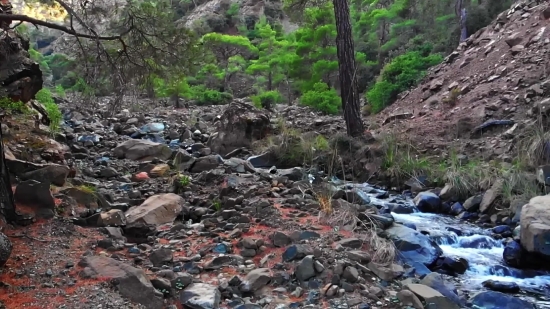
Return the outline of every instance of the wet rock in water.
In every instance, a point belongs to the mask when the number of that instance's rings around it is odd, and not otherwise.
[[[11,254],[12,250],[13,247],[11,242],[8,237],[4,234],[0,232],[0,267],[4,266],[8,260]]]
[[[385,231],[389,237],[400,251],[405,259],[408,261],[412,261],[424,264],[426,266],[432,265],[442,253],[442,249],[433,241],[428,236],[424,235],[419,232],[399,224],[395,224],[390,228]]]
[[[163,307],[162,294],[156,291],[144,271],[124,263],[111,258],[98,256],[89,256],[84,258],[79,262],[79,266],[84,268],[80,274],[81,277],[88,278],[101,277],[115,280],[118,292],[132,301],[143,305],[149,309],[159,309]]]
[[[517,308],[526,309],[535,309],[534,305],[526,301],[510,295],[505,294],[500,292],[490,291],[484,291],[486,292],[481,292],[473,296],[470,300],[470,302],[474,308],[495,309],[513,309]]]
[[[492,230],[493,233],[498,234],[511,233],[512,231],[512,229],[507,225],[501,225],[494,227]]]
[[[422,212],[427,212],[436,213],[440,212],[441,208],[441,200],[438,195],[434,193],[426,191],[420,193],[415,197],[413,201],[417,208]]]
[[[465,209],[461,203],[457,202],[450,206],[450,212],[448,212],[452,215],[456,215],[455,216],[460,214],[465,211]]]
[[[445,258],[440,258],[440,262],[438,261],[437,265],[439,269],[443,271],[444,273],[455,276],[458,274],[464,274],[467,270],[469,266],[469,264],[467,260],[463,258],[455,257],[443,257]]]
[[[520,243],[514,240],[507,243],[503,252],[503,259],[507,265],[514,267],[520,267],[522,263],[523,259],[523,251],[524,249],[522,248]]]
[[[183,210],[184,200],[181,196],[171,193],[167,193],[163,194],[159,194],[152,196],[146,200],[139,206],[132,208],[126,212],[127,221],[129,225],[135,223],[141,222],[150,225],[159,225],[168,223],[172,223],[181,212]]]
[[[203,283],[193,283],[180,292],[180,300],[181,304],[188,308],[197,309],[218,309],[220,305],[221,299],[221,294],[217,287],[209,284]]]
[[[529,203],[523,207],[520,220],[521,228],[520,239],[521,237],[521,244],[528,252],[540,254],[541,256],[550,260],[550,196],[539,196],[531,199]]]
[[[130,139],[116,146],[113,151],[114,156],[121,159],[125,158],[131,160],[150,160],[154,158],[158,158],[162,160],[165,160],[171,157],[173,151],[165,144],[157,143],[150,141],[146,140],[134,139]]]
[[[482,283],[482,285],[488,289],[495,291],[506,293],[517,293],[520,291],[520,287],[514,282],[507,282],[491,280],[487,280]]]

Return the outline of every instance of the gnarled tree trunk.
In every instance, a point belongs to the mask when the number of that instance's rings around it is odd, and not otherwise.
[[[0,214],[9,222],[15,222],[17,219],[17,215],[15,209],[15,205],[13,193],[11,186],[10,178],[7,167],[5,158],[4,149],[3,136],[1,126],[0,127],[0,150],[1,154],[0,163]]]
[[[337,35],[336,40],[337,54],[339,66],[339,72],[340,88],[342,103],[348,136],[356,137],[363,134],[364,128],[360,112],[360,106],[359,95],[357,87],[355,55],[352,29],[350,19],[350,10],[347,0],[333,0]]]

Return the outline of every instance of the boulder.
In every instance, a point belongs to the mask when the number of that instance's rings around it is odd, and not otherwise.
[[[499,292],[491,291],[484,291],[486,292],[481,292],[473,296],[470,300],[474,308],[497,309],[513,309],[517,308],[526,309],[535,309],[534,305],[526,301],[516,297]]]
[[[550,196],[546,195],[532,198],[527,205],[522,208],[520,222],[521,228],[520,237],[522,246],[530,253],[537,253],[550,258]]]
[[[270,132],[271,126],[269,117],[261,111],[253,106],[241,100],[235,100],[227,106],[218,123],[217,132],[210,139],[207,144],[213,151],[223,156],[236,149],[243,147],[249,148],[253,141],[259,140],[265,138]]]
[[[270,269],[266,268],[258,268],[249,272],[246,276],[240,288],[244,292],[254,292],[259,290],[271,282],[272,276]]]
[[[180,301],[182,305],[186,308],[197,309],[216,309],[220,308],[221,294],[217,287],[209,284],[203,283],[193,283],[180,292]]]
[[[172,155],[172,151],[166,144],[156,143],[148,140],[134,139],[130,139],[116,146],[113,151],[113,155],[118,158],[122,159],[139,160],[139,161],[150,160],[156,158],[163,160],[169,159]]]
[[[294,272],[297,279],[303,282],[304,282],[315,276],[314,260],[314,256],[313,255],[309,255],[305,257],[304,257],[296,267]]]
[[[8,237],[4,234],[0,232],[0,267],[4,266],[8,260],[11,254],[13,246],[12,246],[11,242]]]
[[[168,223],[172,223],[181,212],[184,204],[184,199],[180,196],[173,193],[168,193],[164,194],[159,194],[150,197],[139,206],[130,209],[126,213],[127,224],[142,223],[148,225],[152,225],[156,226]]]
[[[214,169],[224,162],[220,155],[208,155],[210,156],[203,157],[196,159],[190,170],[190,172],[195,173],[199,173],[204,171],[208,171]]]
[[[79,261],[79,266],[84,268],[80,274],[81,277],[88,278],[105,278],[112,279],[115,284],[120,294],[134,302],[138,303],[149,309],[159,309],[163,308],[163,303],[162,294],[156,291],[144,271],[124,263],[108,257],[96,256],[88,256]]]
[[[404,286],[420,298],[420,299],[425,301],[426,305],[430,308],[451,309],[460,309],[461,307],[446,297],[436,290],[428,286],[421,284],[408,284]]]
[[[512,240],[506,244],[505,248],[503,251],[503,259],[507,265],[514,267],[521,267],[521,266],[523,259],[522,255],[523,253],[523,249],[520,244],[520,243],[514,240]]]
[[[427,236],[417,231],[400,224],[395,224],[390,228],[385,231],[389,237],[393,242],[405,260],[409,260],[424,264],[426,266],[432,265],[442,253],[442,249],[433,241]]]
[[[422,192],[417,195],[414,199],[414,203],[418,209],[422,212],[431,212],[436,213],[440,211],[441,205],[441,200],[439,196],[434,193],[426,191],[427,192]]]
[[[19,176],[21,180],[33,180],[44,183],[50,184],[50,183],[56,186],[61,187],[65,184],[66,179],[70,171],[69,167],[61,165],[51,164],[53,165],[48,165],[39,169],[25,173]]]
[[[446,281],[441,274],[434,272],[428,274],[422,279],[420,283],[429,287],[437,291],[457,305],[462,306],[463,304],[456,291],[455,290],[454,286]]]
[[[55,213],[55,201],[50,190],[50,182],[39,182],[35,180],[27,180],[17,185],[14,194],[14,199],[17,204],[27,206],[28,209],[32,209],[32,214],[42,218],[52,218]]]
[[[116,209],[112,209],[108,211],[100,214],[97,225],[100,226],[110,226],[114,227],[119,226],[125,226],[126,224],[126,218],[122,210]]]

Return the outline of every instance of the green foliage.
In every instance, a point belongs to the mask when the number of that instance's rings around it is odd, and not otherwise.
[[[125,76],[136,77],[129,84],[137,84],[149,94],[158,97],[176,96],[195,101],[199,104],[225,104],[233,96],[256,94],[252,99],[259,106],[286,101],[290,104],[297,96],[301,103],[331,114],[341,112],[340,99],[335,87],[338,83],[338,62],[335,44],[336,30],[333,6],[330,1],[303,6],[296,0],[284,0],[283,4],[291,17],[299,17],[299,28],[289,33],[283,33],[281,24],[273,21],[278,20],[277,9],[266,5],[266,16],[259,19],[240,15],[238,2],[228,5],[214,17],[199,21],[202,30],[195,32],[175,25],[175,21],[191,11],[197,5],[191,0],[146,0],[128,2],[115,26],[135,23],[136,29],[126,35],[131,61],[118,57],[119,42],[104,42],[109,54],[119,61],[114,67]],[[356,49],[357,78],[359,91],[366,94],[371,112],[378,112],[393,102],[399,93],[413,87],[424,74],[427,68],[440,62],[443,56],[454,50],[459,42],[459,21],[454,11],[456,0],[429,0],[421,1],[399,0],[352,0],[350,13]],[[89,76],[82,66],[93,66],[99,57],[75,58],[57,54],[43,56],[32,48],[29,53],[39,64],[45,75],[50,75],[54,85],[61,85],[63,89],[92,93],[108,93],[116,80],[112,76],[112,70],[101,70],[94,82],[80,78]],[[467,29],[470,36],[510,5],[511,0],[486,0],[482,1],[463,1],[468,12]],[[230,89],[238,81],[248,89]],[[18,26],[17,31],[28,32],[27,27]],[[233,35],[236,27],[241,35]]]
[[[377,113],[394,101],[399,93],[408,89],[416,84],[420,78],[424,76],[426,69],[441,62],[443,58],[439,55],[435,54],[425,56],[416,50],[396,57],[393,61],[386,65],[383,69],[380,76],[380,80],[376,83],[372,89],[367,92],[367,98],[368,102],[372,107],[371,111]]]
[[[44,105],[50,121],[49,127],[51,132],[55,133],[59,131],[62,119],[62,114],[58,106],[53,99],[51,91],[47,88],[43,88],[37,93],[35,97],[37,101]]]
[[[0,108],[1,110],[11,114],[28,114],[30,113],[30,109],[23,102],[19,101],[14,101],[9,98],[5,97],[1,98],[0,99]]]
[[[328,114],[336,114],[341,108],[341,99],[334,88],[329,88],[327,84],[320,82],[313,85],[313,90],[307,91],[301,96],[300,101],[303,105],[309,106]]]
[[[283,99],[281,95],[278,91],[272,90],[273,91],[268,91],[262,92],[256,96],[252,96],[251,98],[255,106],[259,108],[270,108],[274,105],[278,103],[281,103]]]
[[[55,88],[55,92],[58,96],[63,97],[67,96],[66,95],[65,89],[64,89],[62,85],[57,85]]]
[[[212,203],[212,204],[214,208],[217,212],[221,211],[222,207],[221,201],[218,199],[214,199]]]
[[[222,105],[230,103],[233,99],[232,95],[226,92],[222,92],[206,88],[202,86],[193,86],[192,89],[192,96],[195,100],[197,105]]]
[[[178,181],[180,186],[182,187],[186,187],[190,185],[191,181],[190,177],[186,175],[179,175],[179,177]]]

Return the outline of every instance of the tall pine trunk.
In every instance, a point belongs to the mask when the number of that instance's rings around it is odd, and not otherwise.
[[[356,67],[352,29],[350,19],[350,10],[347,0],[333,0],[337,35],[336,40],[337,53],[339,68],[340,91],[342,103],[342,107],[348,135],[354,137],[360,136],[364,133],[364,128],[360,113],[360,104],[356,78]]]

